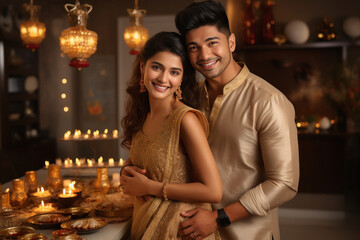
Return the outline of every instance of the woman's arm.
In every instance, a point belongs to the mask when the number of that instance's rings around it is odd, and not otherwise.
[[[186,202],[209,202],[213,203],[220,202],[222,195],[222,188],[221,181],[214,158],[207,141],[206,135],[196,114],[188,111],[181,120],[180,138],[184,145],[193,167],[195,176],[195,182],[183,184],[166,184],[166,191],[168,199]],[[130,168],[125,168],[133,177],[124,176],[123,179],[127,193],[132,194],[136,196],[151,195],[159,197],[163,197],[163,183],[152,180]]]

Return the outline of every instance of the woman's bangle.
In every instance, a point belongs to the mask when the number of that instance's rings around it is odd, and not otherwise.
[[[169,200],[168,199],[167,194],[167,186],[165,181],[162,188],[162,195],[165,201]]]

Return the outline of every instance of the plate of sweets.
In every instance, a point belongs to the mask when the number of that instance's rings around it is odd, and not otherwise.
[[[95,232],[107,225],[107,221],[105,219],[99,218],[84,218],[82,219],[76,219],[67,221],[62,223],[61,226],[63,229],[67,229],[74,230],[79,234],[87,234]]]
[[[60,224],[70,219],[71,217],[71,215],[67,215],[59,213],[47,213],[43,214],[38,214],[28,218],[27,221],[27,222],[36,227],[46,228],[49,227],[49,228],[58,226]]]

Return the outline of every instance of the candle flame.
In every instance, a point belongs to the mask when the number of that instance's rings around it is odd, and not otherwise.
[[[41,202],[42,207],[45,207],[44,201],[42,199]]]
[[[10,189],[8,187],[5,191],[6,193],[10,192]]]
[[[71,131],[67,131],[64,135],[65,140],[66,139],[70,138],[71,134]]]
[[[88,159],[87,160],[88,166],[91,166],[89,167],[93,166],[92,160]]]
[[[44,192],[44,188],[42,186],[41,188],[41,192]]]
[[[65,195],[66,193],[65,187],[63,190],[63,194]]]
[[[118,137],[118,130],[114,129],[116,130],[113,130],[113,137],[116,138]]]
[[[75,190],[75,187],[76,181],[72,181],[69,185],[70,190],[73,189],[71,190]]]
[[[48,167],[49,165],[49,161],[45,161],[45,166]]]

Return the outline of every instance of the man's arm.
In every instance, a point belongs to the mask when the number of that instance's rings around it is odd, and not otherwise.
[[[270,210],[279,206],[293,198],[296,194],[299,176],[299,163],[298,154],[297,131],[295,124],[294,111],[290,102],[283,95],[277,95],[264,104],[259,110],[257,125],[259,140],[262,152],[262,157],[267,178],[264,182],[247,191],[241,196],[239,200],[225,207],[224,209],[231,222],[237,221],[245,218],[251,215],[266,215]],[[218,227],[215,223],[217,218],[217,213],[209,211],[195,209],[182,214],[185,217],[192,217],[182,223],[180,227],[182,236],[188,236],[184,239],[192,239],[191,237],[193,232],[202,234],[200,239],[214,232]]]
[[[179,231],[180,235],[182,236],[184,240],[189,240],[194,239],[194,232],[197,237],[196,239],[202,239],[208,236],[216,231],[220,227],[217,221],[218,217],[217,211],[206,210],[204,209],[197,208],[192,210],[181,213],[181,216],[191,219],[185,221],[180,224]],[[224,210],[231,222],[246,218],[251,215],[247,211],[239,201],[237,201],[225,207]]]
[[[243,194],[239,200],[251,215],[258,215],[262,216],[267,215],[270,210],[280,206],[294,197],[297,192],[299,177],[299,163],[298,142],[297,129],[295,123],[295,113],[292,104],[287,100],[285,96],[281,94],[271,96],[270,100],[264,101],[263,106],[258,108],[258,115],[256,125],[263,163],[266,176],[266,180]]]

